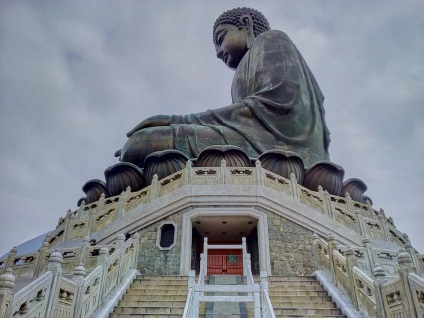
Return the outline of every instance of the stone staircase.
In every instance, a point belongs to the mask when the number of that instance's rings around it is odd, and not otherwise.
[[[134,281],[123,298],[108,317],[113,318],[119,318],[136,317],[157,318],[157,317],[182,318],[187,297],[188,285],[188,277],[182,276],[145,276],[139,275]]]
[[[270,299],[276,315],[276,317],[285,318],[313,317],[318,318],[340,318],[345,317],[338,308],[314,276],[305,276],[289,277],[271,276],[269,279],[269,291]]]
[[[182,317],[187,296],[188,277],[182,276],[143,276],[139,275],[135,280],[109,317],[114,318],[144,317],[148,318],[165,317],[171,318]],[[329,318],[345,318],[315,277],[310,276],[286,277],[273,276],[269,278],[269,295],[277,318],[298,318],[302,317]],[[199,316],[208,318],[217,317],[230,317],[253,318],[253,303],[245,304],[246,314],[224,314],[212,315],[210,311],[206,315],[206,303],[200,303],[200,311]],[[259,278],[255,276],[255,281],[259,282]]]

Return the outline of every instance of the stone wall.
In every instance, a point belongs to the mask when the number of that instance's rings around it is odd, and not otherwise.
[[[180,271],[181,236],[182,224],[182,211],[180,211],[144,228],[139,231],[140,237],[140,252],[139,252],[137,268],[142,275],[179,275]],[[176,245],[170,250],[160,250],[156,245],[158,229],[164,221],[175,221],[177,234]]]
[[[312,245],[311,240],[313,232],[281,216],[267,211],[262,211],[268,214],[269,240],[270,258],[272,275],[296,276],[297,275],[311,275],[317,268],[316,262],[312,250]]]

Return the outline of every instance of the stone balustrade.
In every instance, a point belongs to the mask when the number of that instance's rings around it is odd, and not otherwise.
[[[66,249],[50,253],[43,273],[14,294],[15,285],[17,281],[11,268],[7,268],[0,277],[0,317],[9,318],[18,315],[23,318],[30,317],[56,317],[60,318],[81,317],[85,318],[91,316],[101,303],[120,282],[126,273],[136,268],[137,256],[139,248],[139,237],[137,233],[126,241],[123,234],[119,234],[114,246],[114,251],[111,255],[107,246],[101,247],[96,262],[96,266],[88,275],[83,263],[74,267],[72,276],[66,275],[63,269],[64,265],[69,266],[75,262],[65,262],[67,257],[84,261],[74,249]],[[80,246],[79,251],[85,248]]]
[[[419,274],[419,269],[414,266],[413,258],[417,256],[414,250],[409,251],[401,250],[397,252],[386,249],[367,248],[373,253],[358,253],[358,249],[340,246],[335,241],[334,236],[330,234],[326,240],[321,238],[314,234],[313,240],[314,252],[319,269],[325,271],[332,279],[333,284],[341,290],[349,297],[356,309],[360,311],[369,317],[397,317],[401,318],[416,317],[424,317],[424,280]],[[373,268],[372,274],[358,267],[358,256],[365,255],[369,267]],[[385,270],[388,266],[383,262],[389,258],[391,267],[395,270],[387,276]],[[379,262],[386,265],[381,267]],[[364,245],[368,244],[365,239]],[[364,251],[363,247],[359,252]],[[393,263],[397,265],[392,267]]]

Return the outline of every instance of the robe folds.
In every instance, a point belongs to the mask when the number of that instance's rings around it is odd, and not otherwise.
[[[324,97],[313,75],[302,56],[288,36],[283,32],[276,30],[271,30],[263,33],[256,37],[252,46],[243,57],[235,72],[231,90],[233,105],[200,113],[173,117],[172,127],[174,134],[175,149],[181,150],[191,157],[197,157],[200,151],[209,145],[229,144],[241,147],[252,157],[256,157],[266,150],[277,149],[296,152],[303,160],[306,167],[320,160],[329,160],[328,148],[330,140],[329,131],[325,122],[323,103]]]

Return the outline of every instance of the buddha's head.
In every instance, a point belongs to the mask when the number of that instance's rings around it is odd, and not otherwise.
[[[271,29],[266,18],[260,12],[250,8],[242,7],[244,8],[237,8],[226,11],[216,20],[213,29],[213,40],[218,58],[222,59],[227,66],[232,69],[236,69],[244,55],[248,51],[256,37],[263,32]]]

